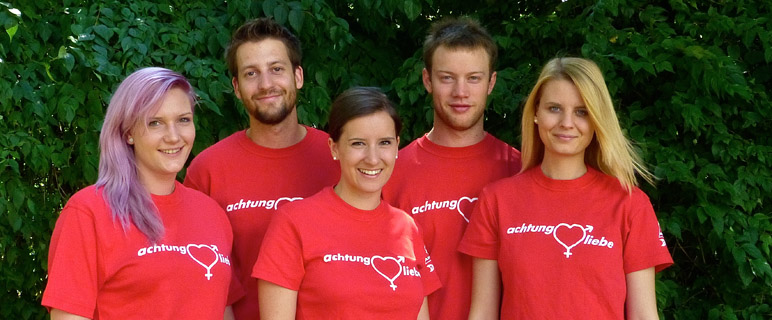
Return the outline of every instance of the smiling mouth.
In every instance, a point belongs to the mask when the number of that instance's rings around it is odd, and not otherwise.
[[[159,150],[162,152],[166,154],[175,154],[180,152],[183,148],[181,147],[179,148],[173,149],[169,149]]]
[[[365,169],[358,169],[358,171],[366,175],[370,176],[374,176],[378,174],[384,170],[382,169],[369,170]]]

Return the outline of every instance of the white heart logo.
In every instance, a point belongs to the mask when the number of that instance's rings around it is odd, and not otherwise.
[[[301,200],[304,198],[300,197],[282,197],[278,199],[277,199],[274,206],[274,210],[277,210],[281,201],[287,201],[292,202],[297,200]]]
[[[211,268],[217,263],[218,259],[217,251],[216,246],[188,244],[186,250],[188,255],[195,261],[202,266],[207,270],[206,275],[208,281],[212,277]],[[199,258],[205,261],[209,261],[206,256],[209,254],[210,251],[213,255],[212,263],[208,264],[202,262]],[[191,250],[191,248],[200,249],[205,248],[209,250]]]
[[[467,216],[462,208],[462,203],[463,201],[467,201],[471,204],[479,199],[477,198],[472,198],[464,196],[464,197],[459,198],[457,206],[457,210],[467,223],[469,223],[469,218],[468,220]],[[472,209],[471,207],[468,209]]]
[[[585,239],[586,235],[586,231],[581,225],[575,224],[569,225],[565,223],[559,223],[555,228],[553,232],[553,236],[557,242],[566,248],[566,252],[562,253],[568,258],[573,254],[570,251],[572,248],[579,244]],[[570,230],[577,227],[582,231],[582,236],[577,240],[570,245],[568,245],[558,237],[558,232],[561,227],[564,227]],[[570,239],[567,239],[570,244]]]
[[[390,287],[395,291],[397,287],[393,282],[402,274],[402,267],[401,263],[404,262],[404,257],[399,256],[399,260],[393,257],[384,257],[376,255],[371,257],[371,265],[375,271],[386,279],[390,282]],[[385,272],[394,271],[389,268],[388,261],[393,261],[397,266],[397,271],[395,275],[389,276],[384,273]]]

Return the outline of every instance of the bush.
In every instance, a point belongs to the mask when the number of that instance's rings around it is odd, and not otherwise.
[[[406,144],[431,128],[431,106],[421,82],[421,42],[431,22],[443,16],[465,14],[479,19],[494,36],[501,50],[497,83],[486,114],[486,130],[518,147],[520,107],[544,62],[558,55],[581,56],[595,60],[603,69],[623,126],[660,179],[656,187],[643,186],[652,200],[676,263],[657,277],[658,306],[665,319],[762,319],[772,317],[768,298],[772,291],[770,203],[772,191],[772,124],[772,104],[767,92],[772,86],[772,2],[759,0],[717,1],[674,0],[666,1],[613,0],[601,1],[518,1],[486,0],[484,4],[444,0],[268,1],[214,1],[146,0],[124,1],[43,0],[0,2],[0,23],[5,31],[0,37],[0,302],[0,318],[40,319],[47,317],[39,303],[45,283],[48,243],[58,213],[71,194],[96,180],[98,160],[98,134],[110,94],[125,76],[143,66],[164,66],[184,73],[191,81],[201,99],[197,111],[197,141],[194,154],[247,124],[247,118],[233,93],[222,54],[232,31],[249,17],[271,16],[297,33],[304,45],[305,86],[300,93],[299,116],[303,123],[324,128],[331,98],[352,85],[380,86],[397,102],[405,123],[402,139]]]

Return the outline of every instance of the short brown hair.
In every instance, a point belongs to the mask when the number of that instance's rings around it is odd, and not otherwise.
[[[294,70],[301,65],[302,54],[300,41],[293,33],[270,18],[258,18],[246,22],[233,33],[231,40],[226,50],[226,61],[229,72],[233,77],[237,76],[238,68],[236,61],[236,53],[238,48],[243,44],[249,42],[257,42],[265,39],[270,38],[282,41],[287,49],[287,53]]]
[[[444,46],[450,49],[471,49],[482,48],[488,53],[489,59],[489,73],[493,73],[498,54],[497,46],[487,31],[477,21],[467,17],[461,18],[445,18],[433,24],[424,42],[423,52],[423,56],[425,67],[430,74],[431,72],[433,55],[437,48]]]

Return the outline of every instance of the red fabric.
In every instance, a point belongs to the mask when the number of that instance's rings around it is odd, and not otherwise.
[[[252,276],[298,291],[297,319],[415,319],[425,296],[437,289],[441,285],[436,276],[415,223],[402,211],[382,202],[378,208],[370,211],[358,210],[341,200],[330,186],[312,197],[282,207],[270,226]]]
[[[273,149],[262,147],[250,140],[244,131],[239,131],[203,151],[195,157],[187,171],[185,184],[206,193],[221,205],[227,212],[234,232],[233,257],[236,274],[244,290],[232,289],[229,299],[230,303],[245,293],[244,297],[233,304],[234,313],[237,319],[254,319],[258,316],[257,280],[251,277],[251,270],[257,258],[264,234],[271,219],[279,206],[314,194],[324,187],[335,184],[341,175],[339,165],[333,161],[327,144],[328,134],[306,126],[307,136],[300,142],[287,148]]]
[[[658,223],[648,197],[636,187],[631,195],[621,186],[618,180],[589,167],[586,174],[576,180],[554,180],[547,178],[538,166],[517,176],[499,181],[484,189],[465,235],[459,247],[459,251],[481,258],[498,260],[503,286],[502,319],[566,319],[578,317],[592,319],[624,319],[624,306],[626,294],[625,274],[655,266],[658,272],[673,263],[659,229]]]
[[[49,276],[42,302],[44,306],[95,319],[222,319],[232,275],[230,263],[232,232],[223,210],[213,201],[201,193],[177,183],[175,191],[169,196],[153,196],[153,200],[160,212],[165,228],[165,234],[158,244],[150,244],[146,237],[133,226],[125,232],[119,223],[114,223],[108,207],[94,186],[87,187],[73,195],[64,208],[56,224],[51,242],[48,265]]]
[[[429,296],[430,315],[432,319],[467,319],[469,310],[471,289],[471,257],[457,252],[457,247],[466,228],[468,218],[482,188],[489,183],[502,178],[512,176],[521,169],[520,153],[514,148],[486,133],[484,140],[472,146],[459,148],[444,147],[431,142],[425,136],[416,140],[400,151],[393,175],[383,191],[384,198],[394,206],[402,209],[412,215],[422,232],[443,287]]]

